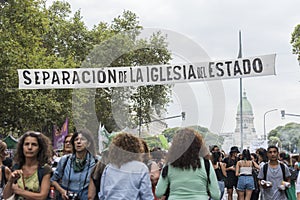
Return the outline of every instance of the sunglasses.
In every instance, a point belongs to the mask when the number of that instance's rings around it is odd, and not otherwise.
[[[42,132],[29,131],[28,131],[24,134],[27,135],[40,135],[41,133]]]

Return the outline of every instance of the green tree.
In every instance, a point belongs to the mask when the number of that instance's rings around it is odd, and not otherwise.
[[[63,1],[56,1],[47,9],[44,0],[8,0],[0,2],[0,48],[1,52],[0,59],[0,82],[1,86],[0,95],[0,109],[1,113],[0,120],[3,133],[8,134],[9,132],[17,134],[29,129],[40,130],[51,134],[51,128],[53,124],[61,125],[68,115],[72,130],[76,121],[80,121],[80,126],[86,127],[99,126],[89,120],[90,115],[89,102],[91,95],[95,100],[94,104],[98,120],[102,122],[110,132],[121,129],[116,120],[112,110],[118,110],[121,114],[120,118],[126,119],[126,126],[137,126],[140,121],[149,121],[151,114],[155,111],[163,111],[169,100],[170,86],[148,86],[136,88],[111,88],[97,89],[95,93],[88,90],[42,90],[19,90],[17,69],[54,68],[70,68],[103,66],[104,67],[132,66],[156,64],[166,64],[171,58],[164,37],[159,33],[155,33],[148,39],[137,39],[142,28],[139,24],[138,18],[134,13],[127,11],[113,20],[111,24],[101,22],[91,30],[88,30],[83,21],[79,10],[71,17],[70,3]],[[101,52],[97,51],[97,46],[105,47]],[[74,107],[79,108],[73,113]]]
[[[17,69],[32,68],[55,68],[55,66],[67,67],[68,66],[74,66],[72,60],[63,60],[54,55],[49,55],[43,45],[43,37],[49,30],[49,22],[45,11],[45,7],[43,1],[36,1],[30,0],[26,1],[18,0],[10,0],[1,4],[0,21],[0,47],[1,53],[0,64],[1,74],[0,80],[1,84],[0,97],[1,122],[6,123],[9,131],[19,133],[29,129],[40,130],[44,129],[48,122],[62,118],[64,113],[59,100],[66,95],[62,92],[53,90],[18,90],[18,80]]]
[[[298,60],[300,63],[300,24],[298,24],[295,28],[291,36],[291,42],[293,49],[293,54],[296,54],[298,56]]]
[[[124,11],[123,15],[114,19],[111,26],[109,27],[109,31],[105,30],[106,25],[102,23],[93,29],[93,35],[100,35],[95,30],[99,30],[107,36],[110,31],[113,34],[111,37],[107,37],[99,46],[94,48],[89,59],[89,64],[97,66],[109,66],[113,67],[126,66],[137,66],[146,65],[165,64],[172,58],[167,49],[167,44],[164,37],[159,33],[154,33],[148,40],[144,39],[137,39],[142,28],[137,20],[137,16],[133,13],[129,11]],[[155,86],[131,87],[97,89],[96,95],[97,97],[96,101],[97,117],[106,127],[109,132],[122,130],[126,127],[135,128],[140,124],[151,120],[151,114],[155,113],[160,114],[164,111],[166,106],[170,99],[171,86],[161,85]]]
[[[210,132],[208,128],[203,127],[196,125],[198,126],[190,126],[190,128],[192,128],[198,131],[203,137],[205,141],[207,147],[209,147],[213,145],[217,145],[220,147],[221,147],[224,141],[224,139],[223,137],[211,132]],[[181,129],[178,127],[174,127],[176,128],[169,128],[165,130],[164,130],[162,134],[167,138],[168,142],[172,142],[172,139],[177,130]]]
[[[294,123],[289,123],[284,126],[279,126],[272,130],[270,132],[268,136],[269,142],[269,144],[276,144],[276,143],[280,146],[285,150],[291,152],[296,151],[294,150],[300,149],[300,124]]]

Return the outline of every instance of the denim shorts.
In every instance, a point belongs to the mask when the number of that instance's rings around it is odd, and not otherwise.
[[[237,190],[241,191],[250,190],[255,190],[255,188],[254,179],[252,175],[246,176],[241,175],[238,179]]]

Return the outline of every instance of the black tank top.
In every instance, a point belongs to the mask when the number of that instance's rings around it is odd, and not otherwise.
[[[220,166],[219,163],[217,163],[218,167],[219,168],[214,169],[217,177],[218,182],[219,181],[223,181],[223,174]]]

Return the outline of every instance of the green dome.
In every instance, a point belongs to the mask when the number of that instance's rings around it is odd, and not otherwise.
[[[246,92],[244,92],[243,95],[242,102],[243,108],[242,112],[243,110],[243,114],[248,114],[253,115],[252,107],[246,96]],[[239,103],[237,111],[237,114],[240,114],[240,103]]]

